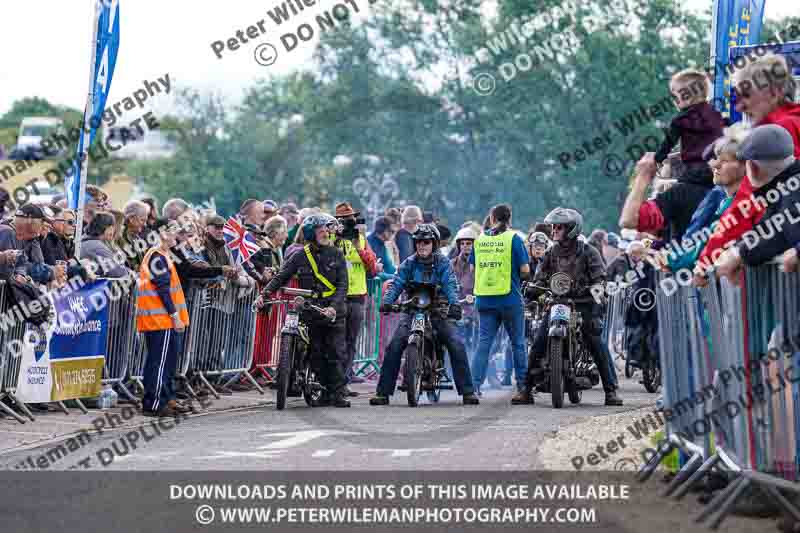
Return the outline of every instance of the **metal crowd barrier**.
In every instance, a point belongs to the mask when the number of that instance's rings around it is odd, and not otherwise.
[[[612,282],[609,285],[609,291],[604,325],[601,340],[608,348],[613,360],[625,358],[625,343],[624,306],[627,288],[624,284],[616,284]]]
[[[800,469],[799,457],[800,411],[794,405],[800,402],[800,372],[794,377],[800,358],[798,312],[800,308],[800,275],[782,273],[776,261],[754,268],[746,268],[740,275],[738,287],[724,279],[711,279],[708,286],[698,291],[703,306],[692,293],[694,289],[682,288],[669,297],[660,289],[657,298],[660,325],[662,366],[664,373],[664,404],[677,416],[667,423],[667,439],[660,444],[657,456],[641,470],[642,477],[646,479],[662,458],[676,448],[694,454],[672,481],[667,496],[680,486],[674,497],[682,498],[695,483],[712,470],[726,477],[729,481],[697,518],[698,523],[714,515],[709,526],[716,530],[747,488],[754,486],[799,522],[800,512],[780,491],[800,492],[800,484],[796,483]],[[695,390],[701,385],[706,389],[710,373],[714,376],[709,396],[704,393],[693,409],[688,409],[684,389]],[[703,448],[698,450],[698,428],[711,428],[702,436]],[[708,446],[712,430],[714,442],[713,454]],[[686,431],[687,423],[695,430],[692,434]],[[707,323],[702,320],[704,310],[708,317]],[[670,360],[674,366],[665,365]]]
[[[380,279],[369,279],[368,284],[368,293],[364,309],[364,317],[359,335],[356,342],[356,353],[353,363],[354,374],[359,376],[377,374],[380,370],[379,362],[380,350],[381,324],[382,317],[379,311],[383,296],[383,284]]]
[[[108,333],[105,353],[102,383],[114,385],[133,402],[138,400],[124,384],[128,379],[130,366],[134,358],[134,345],[136,337],[136,280],[132,279],[109,279],[108,292],[109,307],[108,312]]]
[[[671,495],[699,469],[711,454],[711,429],[706,419],[705,412],[711,401],[713,391],[711,358],[705,332],[709,330],[704,323],[703,311],[698,290],[690,286],[683,280],[660,272],[657,279],[656,302],[658,317],[659,353],[662,372],[663,408],[670,416],[664,416],[666,437],[651,460],[643,466],[639,477],[643,481],[650,477],[659,463],[676,449],[688,457],[683,467],[673,479],[665,491],[666,496]]]
[[[13,318],[13,323],[4,330],[0,329],[0,409],[21,423],[25,423],[25,419],[3,401],[8,399],[22,411],[32,422],[36,419],[25,404],[17,399],[15,395],[21,364],[20,351],[26,328],[25,323]],[[8,297],[6,281],[0,281],[0,313],[5,314],[11,312],[12,306]]]
[[[209,390],[218,398],[218,394],[206,377],[211,376],[221,376],[225,382],[223,388],[244,375],[263,395],[263,390],[248,372],[252,365],[256,318],[252,306],[258,295],[254,288],[241,287],[228,283],[223,285],[195,286],[189,290],[193,292],[190,316],[190,328],[185,335],[184,360],[183,374],[186,375],[187,365],[191,363],[191,368]]]

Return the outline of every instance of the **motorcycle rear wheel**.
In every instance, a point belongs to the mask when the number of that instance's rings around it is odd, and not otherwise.
[[[568,395],[569,399],[572,404],[579,404],[582,400],[582,391],[578,388],[576,384],[572,383],[568,388]]]
[[[564,403],[564,395],[565,383],[563,371],[563,354],[562,356],[563,340],[552,338],[549,343],[550,375],[550,387],[552,404],[554,408],[562,408]]]
[[[632,366],[628,357],[626,357],[625,362],[625,377],[629,379],[633,377],[634,373],[635,375],[636,368]]]
[[[313,406],[314,402],[318,402],[321,398],[323,393],[323,388],[312,388],[312,384],[318,384],[318,378],[310,365],[306,368],[305,375],[305,382],[303,385],[303,396],[306,402],[309,407]]]

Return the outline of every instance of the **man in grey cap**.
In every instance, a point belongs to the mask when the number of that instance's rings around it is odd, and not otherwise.
[[[761,219],[753,229],[744,233],[741,242],[724,253],[716,263],[718,274],[728,277],[735,282],[738,278],[738,272],[742,265],[756,266],[764,263],[776,256],[790,250],[789,255],[797,255],[796,245],[800,244],[800,163],[794,156],[794,143],[790,134],[782,127],[775,125],[764,125],[754,129],[737,151],[737,159],[747,161],[747,172],[754,189],[750,201],[751,206],[757,203],[766,207]]]

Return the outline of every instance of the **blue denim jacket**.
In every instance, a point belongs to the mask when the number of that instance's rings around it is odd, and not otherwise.
[[[408,282],[423,282],[423,276],[425,265],[417,260],[415,253],[402,262],[397,273],[392,280],[390,287],[384,297],[383,303],[392,305],[402,293]],[[450,263],[445,256],[438,252],[434,256],[434,261],[432,267],[432,275],[429,282],[438,285],[441,291],[447,298],[449,304],[458,304],[458,282],[451,268]]]

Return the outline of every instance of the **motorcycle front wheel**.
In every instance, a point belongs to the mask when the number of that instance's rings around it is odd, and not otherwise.
[[[281,411],[285,408],[289,385],[293,373],[292,370],[295,347],[295,337],[291,335],[282,335],[281,339],[279,359],[276,382],[277,386],[276,408]]]
[[[550,380],[550,389],[553,408],[562,408],[564,403],[564,394],[565,384],[563,368],[563,356],[562,352],[563,344],[563,340],[556,338],[551,338],[549,344]]]
[[[405,362],[404,375],[406,382],[406,389],[408,405],[412,407],[418,406],[421,393],[423,368],[420,360],[421,354],[419,342],[410,342],[405,351]]]
[[[650,360],[643,365],[643,376],[642,383],[647,391],[650,393],[657,393],[661,385],[661,371],[660,366],[657,362]]]

